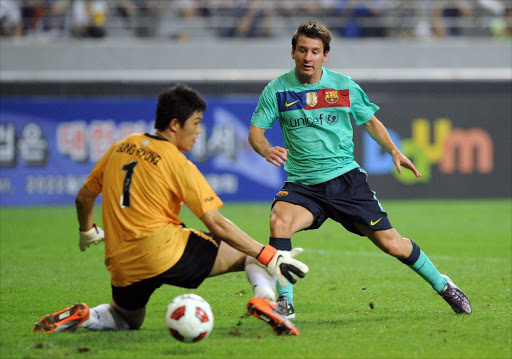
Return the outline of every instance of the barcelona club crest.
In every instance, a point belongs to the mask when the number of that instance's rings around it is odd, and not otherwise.
[[[338,91],[334,90],[328,90],[330,91],[325,91],[325,99],[327,103],[331,104],[335,104],[339,100]]]
[[[311,107],[313,107],[317,105],[318,101],[318,97],[316,92],[308,92],[306,95],[306,103]]]

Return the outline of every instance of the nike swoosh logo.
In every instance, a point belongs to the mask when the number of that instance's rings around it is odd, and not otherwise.
[[[377,219],[379,220],[373,221],[370,222],[371,226],[373,226],[377,224],[382,218],[381,216],[381,218]]]
[[[285,107],[289,107],[298,102],[300,100],[297,100],[291,103],[289,103],[285,102]]]

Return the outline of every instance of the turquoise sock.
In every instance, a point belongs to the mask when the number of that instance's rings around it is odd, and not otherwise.
[[[412,269],[431,285],[436,292],[441,293],[445,286],[447,281],[441,274],[425,254],[421,250],[418,258],[413,264],[408,266]]]
[[[275,248],[279,250],[289,251],[292,249],[291,240],[290,238],[273,237],[269,237],[269,244]],[[286,279],[286,286],[281,286],[277,280],[276,283],[276,287],[278,296],[285,296],[293,306],[293,285]]]
[[[276,283],[276,288],[279,296],[285,296],[292,305],[293,305],[293,286],[287,279],[286,282],[286,286],[281,286],[281,285],[277,280]]]

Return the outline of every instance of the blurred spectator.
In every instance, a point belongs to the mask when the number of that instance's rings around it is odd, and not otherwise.
[[[217,30],[218,37],[268,37],[273,36],[273,17],[274,2],[263,0],[206,0],[207,7],[212,27]]]
[[[310,19],[320,19],[333,30],[333,34],[345,37],[381,37],[385,36],[415,38],[440,37],[463,35],[467,36],[510,37],[510,15],[511,0],[0,0],[0,36],[71,34],[77,37],[97,37],[112,36],[162,37],[185,41],[190,39],[235,38],[259,38],[291,35],[297,24]]]
[[[504,9],[504,16],[499,17],[495,19],[491,22],[491,29],[492,33],[495,38],[499,38],[512,39],[512,4],[510,6]]]
[[[273,2],[262,0],[249,0],[241,10],[240,15],[237,20],[234,30],[233,36],[238,37],[269,37],[273,36],[272,18],[273,10]]]
[[[72,0],[72,32],[73,36],[81,38],[102,38],[106,36],[105,24],[107,15],[107,5],[106,1],[98,0]]]
[[[205,16],[205,9],[201,1],[197,0],[177,0],[179,1],[166,2],[162,11],[162,21],[159,32],[159,35],[183,42],[192,39],[203,39],[213,38],[214,34],[208,27]]]
[[[480,16],[484,21],[483,23],[488,31],[487,35],[491,35],[496,38],[510,38],[511,34],[511,25],[512,17],[511,19],[512,4],[512,0],[478,0],[477,3],[478,7],[477,9]]]
[[[15,0],[20,1],[21,7],[23,30],[24,35],[60,34],[65,28],[72,0]]]
[[[386,3],[382,0],[340,0],[338,6],[338,11],[344,21],[344,23],[340,31],[341,36],[346,37],[382,37],[387,35],[386,29],[383,23],[383,17]]]
[[[510,0],[478,0],[477,3],[480,7],[481,8],[487,10],[487,12],[493,15],[499,16],[503,15],[507,6],[506,5],[507,1],[510,5],[512,5],[512,1]]]
[[[162,5],[162,2],[157,0],[119,0],[116,9],[119,16],[124,19],[128,28],[133,29],[134,33],[137,37],[152,37],[156,35],[157,28]],[[166,4],[173,3],[175,2],[165,1]]]
[[[30,34],[45,32],[48,28],[47,18],[46,20],[45,16],[46,10],[47,0],[21,0],[21,9],[23,29],[23,35]]]
[[[139,15],[139,23],[136,29],[137,36],[142,37],[155,36],[160,15],[161,12],[162,2],[158,0],[134,0],[138,3]]]
[[[432,10],[432,23],[433,35],[437,37],[454,36],[461,35],[464,28],[464,19],[471,19],[473,15],[473,10],[470,3],[468,1],[460,0],[442,0],[435,3]]]
[[[134,1],[130,0],[117,0],[113,7],[113,16],[109,16],[108,29],[109,35],[118,36],[120,35],[129,37],[136,34],[135,30],[137,23],[138,10]]]
[[[204,13],[206,17],[208,27],[212,29],[212,30],[216,36],[225,37],[231,36],[232,30],[234,26],[235,20],[232,16],[232,9],[235,5],[235,0],[204,0]]]
[[[135,3],[131,0],[117,0],[116,9],[117,12],[119,16],[126,19],[130,19],[134,17],[136,15],[136,11],[137,11]]]
[[[279,14],[285,17],[289,17],[304,16],[307,10],[306,3],[302,0],[281,0],[278,5],[277,10]]]
[[[389,14],[393,20],[393,26],[388,31],[388,36],[414,38],[427,38],[431,36],[432,30],[431,31],[430,16],[431,10],[429,2],[425,1],[420,1],[400,0],[395,2],[396,5],[391,13]]]
[[[339,2],[339,0],[317,0],[313,1],[309,0],[282,0],[274,3],[275,8],[279,14],[285,17],[298,17],[302,18],[323,17],[329,17],[334,15]],[[292,34],[300,20],[296,20],[294,21]],[[286,34],[287,38],[290,34]]]
[[[48,7],[46,13],[47,18],[48,16],[48,30],[54,32],[58,35],[64,34],[64,31],[68,31],[70,17],[71,17],[71,0],[52,0],[48,2]]]
[[[274,13],[273,30],[274,36],[281,36],[289,39],[297,28],[297,24],[313,19],[320,19],[326,24],[335,29],[338,22],[336,11],[340,0],[318,0],[314,1],[308,0],[282,0],[274,2]]]
[[[15,38],[21,36],[22,32],[22,25],[21,10],[16,2],[12,0],[0,0],[0,37],[8,37]]]
[[[135,18],[137,14],[137,10],[135,4],[132,0],[118,0],[114,7],[115,9],[115,14],[122,22],[122,26],[130,32],[134,29]]]
[[[397,2],[397,6],[393,10],[392,15],[395,21],[392,27],[388,31],[388,35],[392,36],[407,37],[414,37],[414,31],[416,20],[417,11],[417,7],[414,2],[401,0],[402,1]]]
[[[334,14],[337,6],[340,0],[317,0],[315,1],[305,1],[305,6],[307,14],[311,17],[323,18],[324,17],[328,18]]]

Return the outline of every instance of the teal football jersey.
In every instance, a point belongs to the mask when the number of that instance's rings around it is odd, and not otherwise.
[[[351,78],[324,68],[320,82],[310,85],[303,85],[297,80],[294,69],[270,82],[262,92],[251,120],[251,125],[266,129],[272,128],[274,121],[279,119],[285,145],[290,152],[284,168],[288,176],[287,181],[310,185],[324,182],[337,177],[359,166],[354,159],[353,131],[350,114],[357,126],[366,123],[380,108],[371,102],[358,84]]]

